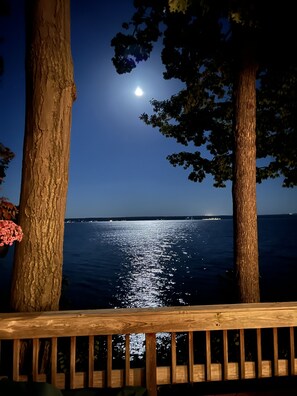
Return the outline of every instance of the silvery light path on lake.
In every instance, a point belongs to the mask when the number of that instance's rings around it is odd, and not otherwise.
[[[233,226],[231,216],[220,220],[212,221],[186,219],[182,220],[161,220],[105,221],[79,222],[66,223],[64,253],[65,258],[64,271],[66,281],[63,305],[77,309],[89,308],[152,307],[180,305],[226,303],[235,302],[235,295],[231,280],[230,272],[233,266]],[[259,216],[259,240],[262,299],[269,301],[297,300],[297,289],[294,282],[297,277],[297,216]]]
[[[65,222],[63,297],[61,303],[61,309],[82,309],[136,307],[153,307],[183,305],[229,303],[236,302],[230,274],[233,266],[233,230],[232,217],[222,217],[218,220],[207,221],[193,218],[162,220],[158,219],[146,220],[131,220],[111,221],[79,219]],[[297,215],[277,215],[273,216],[259,216],[259,251],[261,295],[262,301],[290,301],[297,300]],[[13,255],[11,248],[8,255],[0,261],[2,275],[0,281],[0,295],[2,303],[9,300],[9,281],[11,274]]]

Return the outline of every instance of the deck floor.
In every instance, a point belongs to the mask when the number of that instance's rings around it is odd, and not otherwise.
[[[258,384],[254,383],[246,384],[246,380],[242,383],[232,384],[202,384],[186,385],[164,386],[159,387],[158,392],[158,396],[293,396],[293,395],[297,396],[297,381],[289,383],[283,382],[272,384],[274,383],[262,383]],[[79,390],[62,391],[63,396],[119,396],[117,395],[126,396],[137,396],[137,394],[128,392],[128,391],[120,393],[117,389],[83,389]]]
[[[222,393],[192,393],[190,394],[182,392],[183,393],[176,393],[175,391],[171,393],[167,393],[166,392],[166,396],[195,396],[193,395],[200,396],[297,396],[297,389],[284,389],[272,390],[246,391],[242,392]],[[105,391],[102,392],[97,390],[72,390],[70,391],[64,391],[63,394],[65,396],[118,396],[118,391],[107,392]],[[158,395],[165,395],[162,391],[160,394],[158,391]],[[130,394],[129,396],[135,396]]]
[[[276,378],[268,380],[252,380],[211,382],[203,383],[172,385],[168,386],[164,385],[158,387],[157,396],[290,396],[297,395],[297,376],[288,378]],[[0,396],[11,396],[15,394],[19,396],[26,396],[30,395],[39,396],[144,396],[145,392],[145,388],[141,387],[127,387],[119,389],[113,389],[109,388],[101,389],[96,388],[86,389],[60,390],[49,384],[37,382],[18,382],[2,380],[0,383]]]
[[[220,393],[219,396],[290,396],[297,395],[297,393],[296,389],[287,389],[285,390],[278,390],[258,391],[236,392],[237,393]],[[216,394],[209,394],[203,396],[218,396],[217,392]]]
[[[170,387],[159,387],[158,396],[290,396],[297,395],[297,378],[293,377],[288,378],[277,378],[265,380],[254,380],[232,381],[195,384],[191,385],[178,385]]]

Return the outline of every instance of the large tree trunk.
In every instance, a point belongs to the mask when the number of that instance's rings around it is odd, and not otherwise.
[[[70,44],[70,0],[27,0],[26,20],[26,117],[19,219],[24,235],[22,242],[16,245],[13,271],[11,295],[11,309],[18,311],[38,311],[59,309],[62,279],[64,224],[68,183],[68,170],[70,150],[70,138],[72,105],[75,98],[75,87],[73,79],[73,67]]]
[[[256,200],[256,79],[257,65],[254,59],[253,53],[249,50],[249,46],[242,46],[240,60],[238,64],[238,78],[235,84],[234,121],[234,158],[233,199],[234,239],[234,248],[235,270],[239,296],[239,301],[250,303],[260,301],[258,254],[257,211]]]

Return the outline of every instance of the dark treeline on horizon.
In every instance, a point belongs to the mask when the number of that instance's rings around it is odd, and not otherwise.
[[[92,217],[70,218],[66,218],[65,221],[68,222],[89,222],[96,221],[94,222],[104,221],[108,222],[113,221],[142,221],[149,220],[147,221],[158,220],[221,220],[232,219],[233,215],[197,215],[195,216],[149,216],[121,217],[122,216],[116,217]],[[279,217],[292,215],[296,215],[296,213],[291,213],[287,214],[274,214],[258,215],[258,217],[274,217],[278,216]]]

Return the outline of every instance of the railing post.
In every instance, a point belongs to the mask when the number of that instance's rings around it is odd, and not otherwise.
[[[148,396],[157,396],[157,385],[156,366],[157,368],[156,359],[156,334],[154,333],[150,333],[146,334],[146,386],[148,394]]]

